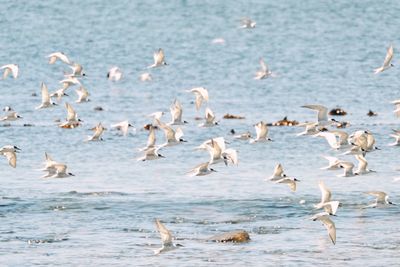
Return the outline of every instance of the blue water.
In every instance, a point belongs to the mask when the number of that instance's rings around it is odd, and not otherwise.
[[[1,80],[0,106],[10,105],[24,118],[8,127],[0,127],[0,145],[15,144],[21,148],[16,169],[9,167],[5,159],[0,158],[0,266],[153,266],[199,266],[214,265],[231,266],[324,265],[377,266],[398,264],[400,243],[399,206],[368,210],[359,208],[373,200],[362,192],[370,190],[386,191],[394,203],[400,203],[398,182],[393,181],[399,174],[398,147],[388,147],[390,129],[399,127],[390,102],[398,98],[399,73],[397,54],[400,5],[395,1],[151,1],[41,1],[3,1],[0,13],[0,64],[17,63],[20,67],[20,78]],[[269,135],[275,142],[254,145],[231,139],[230,130],[255,132],[252,125],[261,120],[272,122],[286,117],[300,121],[312,121],[316,114],[299,106],[315,103],[344,108],[349,114],[341,119],[352,124],[346,131],[371,130],[382,150],[367,154],[369,167],[378,172],[354,178],[337,178],[338,172],[320,170],[326,163],[321,155],[334,154],[323,139],[294,137],[303,129],[296,127],[271,127]],[[72,104],[84,122],[83,126],[72,130],[58,128],[53,120],[66,118],[64,103],[53,109],[34,110],[40,103],[40,84],[44,81],[53,92],[67,67],[61,64],[48,65],[46,55],[62,50],[73,60],[83,64],[87,77],[81,81],[91,94],[91,102],[76,105],[74,89],[68,89],[69,97],[62,99]],[[183,129],[188,143],[162,150],[165,159],[149,162],[135,162],[140,153],[136,150],[145,145],[148,133],[140,128],[150,120],[145,115],[160,110],[167,111],[175,98],[182,102],[185,120],[190,121]],[[207,152],[196,152],[192,149],[210,137],[224,136],[239,153],[239,167],[214,166],[218,172],[204,177],[188,177],[185,173],[192,167],[209,159]],[[322,224],[307,219],[315,213],[312,204],[319,202],[318,180],[324,180],[333,193],[333,198],[344,203],[334,220],[337,228],[337,245],[331,243]],[[211,107],[220,121],[220,126],[205,129],[197,127],[196,116],[203,116],[203,110],[197,113],[192,102],[194,98],[184,90],[203,85],[209,90]],[[39,179],[45,150],[57,161],[65,162],[75,177],[64,179]],[[154,223],[155,218],[162,220],[184,247],[155,257],[151,251],[161,245]],[[244,228],[250,233],[251,242],[244,244],[217,244],[204,241],[213,234]],[[278,161],[282,163],[286,173],[299,179],[298,190],[294,194],[285,186],[265,181]],[[154,81],[141,83],[138,78],[153,61],[151,54],[160,47],[164,49],[168,66],[150,70]],[[382,64],[387,48],[392,42],[395,48],[394,68],[374,76],[373,70]],[[137,130],[125,138],[110,130],[110,124],[129,119]],[[84,143],[90,129],[100,121],[107,127],[103,142]],[[261,56],[278,77],[258,81],[253,79]],[[126,74],[119,83],[106,81],[107,70],[116,64]],[[258,23],[253,30],[238,29],[240,18],[249,16]],[[245,120],[223,120],[225,112],[245,116]],[[225,38],[225,45],[211,44],[214,38]],[[377,117],[366,117],[369,108],[378,113]],[[93,111],[95,106],[103,106],[104,112]],[[164,136],[160,131],[157,142],[162,144]],[[355,162],[354,157],[342,157]],[[169,113],[162,120],[169,121]]]

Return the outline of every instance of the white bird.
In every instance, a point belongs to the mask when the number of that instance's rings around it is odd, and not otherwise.
[[[242,18],[240,22],[241,22],[241,24],[240,28],[245,28],[249,29],[251,28],[255,28],[256,24],[257,23],[249,18],[245,17],[246,18]]]
[[[139,77],[140,81],[144,82],[146,81],[150,81],[152,80],[152,76],[151,74],[146,72],[146,73],[139,74],[141,75]]]
[[[338,158],[329,156],[322,156],[329,161],[329,165],[320,169],[324,170],[336,170],[340,168],[339,166],[341,161]]]
[[[338,122],[334,119],[328,119],[328,110],[325,106],[319,105],[305,105],[301,107],[311,109],[318,112],[317,113],[317,122],[316,122],[319,127],[325,127],[330,125],[334,122]]]
[[[328,234],[333,244],[337,243],[336,242],[336,230],[335,223],[330,219],[329,215],[330,214],[326,212],[322,212],[313,216],[311,219],[314,221],[318,220],[322,222],[326,228],[328,232]]]
[[[200,124],[199,123],[199,127],[212,127],[219,124],[215,120],[215,116],[213,112],[210,108],[207,107],[205,111],[205,122]]]
[[[56,97],[58,102],[60,102],[62,97],[64,96],[68,96],[69,95],[65,93],[66,89],[67,88],[61,88],[55,91],[55,92],[50,94],[50,97]]]
[[[296,135],[296,136],[309,135],[314,135],[318,133],[319,131],[317,127],[319,125],[316,123],[305,123],[307,124],[302,124],[297,126],[305,126],[305,130],[304,131],[297,134]]]
[[[47,58],[49,58],[49,64],[53,64],[58,60],[59,60],[66,64],[70,65],[71,63],[71,62],[66,55],[62,52],[56,52],[48,55]]]
[[[160,127],[164,132],[166,140],[166,142],[159,147],[163,147],[172,146],[179,144],[183,142],[188,142],[182,138],[184,134],[183,135],[183,131],[179,127],[175,130],[171,127],[160,121],[156,119],[157,125],[161,126]]]
[[[188,122],[184,121],[182,121],[182,116],[183,110],[181,105],[179,101],[175,99],[175,100],[171,107],[170,106],[170,111],[172,119],[172,121],[168,124],[173,125],[182,125]]]
[[[79,88],[74,91],[76,92],[78,96],[78,100],[77,98],[76,103],[79,103],[86,102],[90,101],[88,97],[89,97],[89,93],[85,87],[81,86]]]
[[[117,67],[115,66],[111,68],[110,69],[107,74],[108,81],[109,80],[114,81],[118,81],[122,78],[123,74],[121,70]]]
[[[394,134],[390,134],[391,137],[395,138],[395,139],[394,143],[390,143],[389,146],[400,146],[400,132],[397,130],[393,130]]]
[[[212,146],[212,143],[215,142],[216,142],[221,149],[221,150],[225,150],[226,148],[226,142],[224,138],[225,137],[217,137],[215,138],[209,139],[205,141],[200,145],[194,148],[194,149],[199,150],[208,150],[207,146]]]
[[[273,141],[267,136],[268,134],[268,129],[267,124],[262,121],[261,121],[254,125],[256,132],[256,138],[251,140],[250,139],[250,143]]]
[[[150,125],[149,129],[149,133],[147,141],[146,147],[139,149],[139,151],[145,151],[151,148],[153,148],[155,147],[156,139],[155,129],[154,126]]]
[[[301,181],[295,178],[283,177],[285,178],[282,178],[276,181],[276,183],[278,183],[287,184],[293,193],[294,192],[296,191],[296,182],[297,182]]]
[[[17,112],[13,111],[9,112],[5,115],[6,116],[0,118],[0,121],[14,121],[18,119],[22,118]]]
[[[19,72],[19,66],[16,64],[8,64],[1,67],[0,66],[0,70],[4,70],[3,75],[3,79],[6,79],[9,74],[10,74],[10,72],[15,80],[18,76]]]
[[[277,181],[287,176],[286,175],[285,173],[284,175],[284,171],[282,165],[279,163],[275,166],[273,174],[269,178],[270,181]]]
[[[260,58],[259,62],[261,67],[261,69],[256,72],[254,79],[259,80],[264,79],[269,77],[273,77],[274,75],[269,69],[267,65],[263,59],[264,58]]]
[[[390,205],[396,205],[388,200],[389,196],[384,192],[380,191],[369,191],[365,193],[367,194],[376,197],[376,198],[375,202],[363,208],[375,208],[379,206]]]
[[[53,160],[51,156],[46,152],[45,153],[45,160],[44,165],[45,165],[43,169],[39,169],[42,171],[47,171],[52,168],[53,168],[54,165],[59,164],[61,164]]]
[[[79,80],[75,77],[73,76],[69,76],[71,77],[68,77],[60,81],[59,83],[61,83],[63,87],[63,89],[67,89],[68,87],[76,85],[80,85],[81,87],[81,84]]]
[[[42,101],[40,106],[36,107],[36,109],[48,108],[53,106],[57,104],[53,103],[50,97],[47,86],[42,82],[41,87]]]
[[[173,237],[170,231],[157,219],[155,220],[156,224],[157,230],[160,234],[162,243],[162,247],[158,249],[154,250],[154,254],[157,255],[163,252],[169,251],[179,247],[182,247],[182,245],[178,244],[174,244],[172,241]]]
[[[367,169],[368,163],[367,161],[363,155],[355,155],[355,157],[358,161],[358,165],[357,170],[353,173],[356,175],[360,175],[365,174],[371,172],[375,172],[372,170]]]
[[[7,151],[5,152],[1,152],[0,155],[2,155],[6,157],[9,165],[14,168],[16,168],[16,164],[17,160],[16,155],[16,151]]]
[[[353,172],[354,164],[352,162],[346,161],[341,161],[339,165],[339,167],[344,169],[344,173],[342,175],[338,175],[338,177],[351,177],[355,175],[357,175],[358,174]]]
[[[72,176],[76,176],[75,175],[69,172],[67,172],[67,165],[65,164],[58,163],[54,164],[46,170],[48,173],[40,178],[64,178]]]
[[[121,132],[123,136],[126,136],[128,133],[129,127],[133,127],[133,125],[128,122],[130,121],[126,120],[112,125],[111,124],[111,128],[113,128]]]
[[[101,123],[98,123],[93,130],[94,130],[94,132],[93,136],[89,136],[87,141],[99,141],[103,140],[101,136],[103,133],[105,129]]]
[[[321,192],[321,202],[313,206],[317,209],[318,209],[322,208],[324,204],[331,201],[331,197],[332,195],[330,190],[326,187],[325,183],[321,180],[319,182],[319,188]]]
[[[65,106],[67,110],[67,116],[66,121],[60,124],[59,127],[64,128],[74,128],[78,127],[81,123],[81,121],[77,116],[77,114],[73,108],[69,103],[65,103]]]
[[[237,135],[236,134],[233,138],[241,140],[248,140],[252,137],[250,132],[248,130],[247,132]]]
[[[188,90],[188,92],[194,93],[195,97],[195,102],[196,110],[199,110],[203,102],[204,101],[208,102],[209,100],[208,90],[203,87],[198,87]]]
[[[206,162],[198,165],[188,172],[189,175],[192,176],[204,176],[212,173],[217,171],[209,167],[209,162]]]
[[[165,57],[163,49],[159,48],[158,51],[154,52],[153,56],[154,60],[154,64],[151,65],[147,68],[152,68],[162,66],[167,64],[165,61]]]
[[[164,156],[158,153],[159,148],[157,147],[151,147],[144,151],[144,156],[137,159],[137,161],[155,160],[161,158],[165,158]]]
[[[229,162],[235,165],[239,164],[238,163],[238,160],[237,151],[233,149],[226,149],[225,147],[225,143],[223,139],[215,140],[217,139],[211,139],[211,143],[207,142],[205,146],[207,150],[210,154],[210,159],[209,163],[211,164],[215,164],[223,161],[227,166]]]
[[[70,66],[68,66],[72,69],[72,73],[71,74],[67,74],[67,76],[69,76],[71,78],[83,76],[85,76],[85,72],[84,74],[83,69],[82,65],[81,65],[77,63],[74,63]]]
[[[313,136],[316,137],[324,137],[332,149],[337,149],[341,146],[338,143],[338,141],[335,134],[331,132],[327,131],[322,131],[324,132],[320,132]]]
[[[393,45],[390,45],[390,46],[387,51],[384,61],[382,66],[374,70],[375,75],[376,74],[384,71],[385,70],[390,69],[388,68],[393,67],[393,64],[391,64],[392,59],[394,54]]]

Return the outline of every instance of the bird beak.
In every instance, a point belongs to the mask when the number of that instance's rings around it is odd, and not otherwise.
[[[16,146],[14,146],[14,149],[18,151],[21,151],[21,149]]]
[[[68,94],[64,93],[64,96],[70,96]]]

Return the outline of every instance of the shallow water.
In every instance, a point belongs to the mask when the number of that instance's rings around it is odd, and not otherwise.
[[[180,266],[231,265],[270,266],[328,265],[372,266],[398,264],[400,243],[399,206],[376,209],[359,209],[373,200],[362,192],[370,190],[381,190],[389,193],[393,202],[400,203],[399,186],[393,179],[399,177],[398,148],[386,146],[392,141],[388,135],[392,128],[398,128],[398,121],[389,102],[398,98],[399,70],[395,67],[379,75],[373,75],[373,69],[381,65],[389,43],[398,44],[399,4],[395,1],[243,1],[232,3],[217,1],[160,1],[106,3],[102,1],[47,1],[42,3],[10,1],[2,3],[0,26],[0,64],[15,62],[20,65],[20,78],[1,80],[0,106],[11,105],[24,119],[13,123],[11,127],[0,127],[0,145],[14,144],[22,148],[16,169],[10,168],[3,157],[0,162],[0,265],[5,266],[61,265],[66,266],[142,266],[147,265]],[[261,120],[272,122],[287,116],[298,121],[314,120],[314,113],[299,106],[314,103],[342,107],[350,114],[340,119],[352,122],[347,132],[367,129],[374,133],[382,150],[367,154],[369,167],[378,172],[355,178],[337,178],[338,172],[320,170],[326,163],[321,155],[334,154],[323,139],[294,137],[302,129],[295,127],[270,127],[270,136],[275,142],[254,145],[231,139],[230,130],[255,132],[252,125]],[[91,102],[73,105],[84,122],[82,127],[71,130],[57,128],[54,119],[63,119],[66,113],[63,104],[53,109],[35,111],[41,97],[31,97],[32,92],[40,93],[40,82],[46,82],[51,92],[56,89],[64,71],[69,71],[62,64],[48,65],[45,56],[53,51],[62,51],[84,66],[87,77],[82,81],[91,94]],[[136,162],[137,148],[145,146],[147,133],[140,128],[149,121],[144,115],[160,110],[166,111],[176,97],[183,103],[185,120],[190,121],[183,129],[188,143],[162,150],[166,158],[151,162]],[[205,139],[223,135],[239,153],[239,167],[214,166],[218,172],[204,177],[189,177],[185,174],[191,167],[208,160],[207,152],[196,152],[192,149]],[[333,198],[344,203],[334,220],[337,228],[337,245],[332,245],[322,224],[308,220],[315,212],[312,205],[319,202],[318,180],[324,180],[333,193]],[[195,86],[203,86],[209,89],[211,107],[220,121],[219,127],[201,129],[194,117],[204,115],[195,111],[192,95],[184,91]],[[104,135],[105,142],[85,143],[90,128],[100,121],[107,127],[128,118],[138,129],[125,138],[108,129]],[[42,180],[39,170],[46,151],[57,160],[67,163],[74,178]],[[154,257],[152,250],[160,246],[159,236],[155,229],[154,218],[161,219],[185,247]],[[251,242],[244,244],[217,244],[204,241],[214,234],[243,228],[250,233]],[[277,162],[282,162],[286,173],[299,179],[297,192],[292,194],[286,186],[265,182]],[[164,49],[169,66],[151,70],[154,80],[148,83],[139,82],[138,77],[152,61],[152,53],[160,47]],[[261,55],[278,77],[260,81],[252,80]],[[117,64],[125,73],[125,78],[116,84],[105,79],[108,68]],[[258,23],[254,30],[238,30],[239,18],[249,16]],[[224,113],[243,115],[246,120],[222,120]],[[70,88],[65,101],[75,102],[75,93]],[[225,38],[224,45],[210,44],[214,38]],[[378,113],[377,117],[366,117],[369,108]],[[95,106],[102,106],[106,111],[93,112]],[[163,134],[158,132],[158,143],[163,142]],[[28,122],[33,127],[21,127]],[[354,162],[354,157],[343,157]]]

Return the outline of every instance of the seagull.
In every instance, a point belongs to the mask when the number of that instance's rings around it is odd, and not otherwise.
[[[181,105],[179,101],[177,100],[175,100],[173,104],[170,108],[170,114],[171,112],[172,121],[168,124],[173,125],[182,125],[187,123],[186,121],[182,121],[182,116],[183,110]]]
[[[314,135],[318,133],[320,131],[317,128],[318,124],[316,123],[309,123],[305,124],[298,125],[300,126],[306,126],[305,130],[304,131],[297,134],[296,135],[296,136],[309,135]]]
[[[208,90],[203,87],[198,87],[191,89],[186,92],[189,92],[194,93],[195,97],[195,102],[197,112],[200,108],[203,102],[204,101],[208,102],[209,99]]]
[[[175,130],[171,127],[160,121],[156,119],[157,125],[159,125],[161,129],[163,129],[166,139],[166,143],[162,144],[160,147],[174,146],[183,142],[188,142],[182,138],[184,134],[180,127]]]
[[[239,135],[235,135],[233,138],[241,140],[249,140],[251,137],[251,133],[248,131]]]
[[[367,169],[368,163],[364,156],[362,155],[355,155],[355,157],[358,161],[358,165],[357,169],[354,173],[355,175],[359,175],[366,174],[370,172],[375,172],[375,171]]]
[[[80,81],[75,77],[73,76],[69,76],[71,77],[68,77],[60,81],[61,85],[62,83],[63,89],[66,89],[71,86],[76,85],[81,85]]]
[[[336,242],[336,228],[334,222],[330,219],[329,215],[330,214],[326,212],[322,212],[313,216],[311,219],[314,221],[318,220],[322,222],[326,228],[328,232],[328,234],[333,244],[337,243]]]
[[[276,181],[281,180],[281,179],[286,177],[286,174],[284,174],[284,171],[282,166],[279,162],[275,167],[273,174],[269,178],[270,181]]]
[[[137,161],[155,160],[161,158],[165,158],[164,156],[158,153],[158,147],[152,147],[145,150],[144,151],[145,153],[143,157],[138,158]]]
[[[385,70],[389,69],[389,68],[394,66],[391,62],[392,60],[394,51],[393,50],[393,45],[390,45],[390,46],[387,51],[386,56],[385,58],[382,66],[374,70],[374,73],[377,74],[384,71]]]
[[[139,77],[140,81],[144,82],[145,81],[150,81],[152,80],[152,76],[151,74],[146,72],[147,73],[142,73]]]
[[[100,141],[98,140],[102,141],[101,135],[102,135],[105,129],[102,125],[101,123],[98,123],[94,129],[95,132],[94,132],[93,136],[90,136],[87,141]]]
[[[53,106],[57,104],[53,103],[50,97],[47,86],[42,82],[41,86],[42,102],[40,106],[36,107],[36,109],[48,108]]]
[[[278,183],[287,184],[293,193],[294,192],[296,191],[296,182],[297,182],[301,181],[295,178],[284,177],[284,178],[277,180],[276,183]]]
[[[17,112],[13,111],[9,112],[4,116],[5,117],[0,118],[0,121],[14,121],[18,119],[22,118]]]
[[[358,174],[353,172],[354,164],[352,162],[346,161],[341,161],[339,165],[339,167],[344,169],[344,173],[342,175],[338,175],[338,177],[351,177]]]
[[[9,74],[10,74],[10,72],[15,80],[18,76],[19,72],[19,66],[16,64],[8,64],[1,67],[0,66],[0,70],[4,70],[3,77],[3,79],[6,79]]]
[[[241,20],[241,24],[240,28],[247,28],[247,29],[251,28],[255,28],[256,24],[257,23],[249,18],[242,18]]]
[[[366,194],[374,196],[376,198],[375,202],[363,208],[375,208],[379,206],[390,205],[396,205],[388,200],[389,196],[384,192],[380,191],[368,191],[370,192],[366,192]]]
[[[274,76],[272,72],[269,69],[267,65],[263,59],[264,58],[260,58],[259,62],[261,66],[261,69],[256,72],[254,79],[259,80]]]
[[[210,108],[207,107],[205,112],[206,112],[205,116],[205,120],[207,120],[203,123],[199,124],[199,127],[212,127],[219,124],[217,123],[219,122],[215,122],[215,116],[213,112]]]
[[[334,119],[328,119],[328,110],[325,106],[319,105],[304,105],[303,108],[306,108],[311,109],[318,112],[317,115],[317,126],[321,127],[325,127],[330,125],[334,122],[338,122]]]
[[[66,122],[63,123],[59,125],[59,127],[64,128],[75,128],[79,126],[81,121],[81,120],[77,118],[77,114],[73,108],[69,103],[65,103],[65,106],[67,110],[67,115]]]
[[[46,170],[48,173],[40,178],[64,178],[72,176],[76,176],[75,175],[69,172],[67,172],[67,165],[59,163],[56,163],[51,166]]]
[[[150,68],[158,67],[160,66],[167,65],[164,58],[165,58],[164,51],[160,48],[159,47],[158,51],[153,54],[154,62],[155,63],[147,67]]]
[[[129,127],[133,127],[133,125],[128,122],[130,121],[127,120],[120,122],[116,124],[111,125],[111,128],[113,128],[117,130],[121,131],[121,134],[122,132],[123,136],[126,136],[128,133]]]
[[[254,126],[256,130],[256,137],[255,139],[251,139],[250,142],[251,143],[261,142],[272,141],[267,135],[268,135],[268,129],[267,124],[262,121],[260,121],[260,122],[254,125]]]
[[[108,71],[107,76],[108,80],[115,81],[119,81],[122,77],[122,72],[119,68],[115,66],[116,67],[113,67]]]
[[[329,156],[322,156],[329,161],[329,165],[320,169],[324,170],[336,170],[340,168],[339,166],[341,162],[338,158]]]
[[[82,86],[79,87],[79,88],[74,91],[76,92],[78,96],[78,100],[77,98],[76,103],[79,103],[86,102],[90,101],[88,97],[89,97],[89,92]]]
[[[188,172],[191,176],[204,176],[212,173],[217,171],[209,167],[210,162],[206,162],[198,165]]]
[[[66,55],[62,52],[56,52],[48,55],[47,58],[49,58],[49,64],[53,64],[58,60],[59,60],[66,64],[70,65],[71,63],[71,62]]]
[[[162,243],[162,247],[156,250],[154,250],[154,254],[157,255],[163,252],[169,251],[179,247],[182,247],[182,245],[178,244],[174,244],[172,241],[173,238],[171,232],[157,219],[155,220],[156,224],[157,230],[160,234]]]

